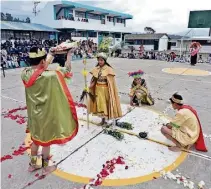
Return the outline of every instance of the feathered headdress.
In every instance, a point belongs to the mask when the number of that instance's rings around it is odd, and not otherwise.
[[[135,78],[139,78],[145,73],[141,70],[139,70],[135,72],[130,72],[128,73],[129,77],[133,77],[135,80]]]

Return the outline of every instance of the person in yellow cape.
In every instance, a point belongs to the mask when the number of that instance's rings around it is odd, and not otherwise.
[[[23,70],[21,77],[25,87],[26,100],[28,117],[28,131],[31,135],[31,139],[33,142],[31,146],[31,162],[30,160],[28,171],[32,172],[39,168],[43,168],[43,176],[53,171],[54,167],[48,165],[49,161],[50,149],[51,144],[64,144],[73,139],[77,135],[78,129],[78,120],[76,111],[75,106],[73,100],[66,83],[65,79],[71,79],[71,64],[70,60],[72,51],[70,49],[67,55],[66,67],[62,68],[58,68],[57,70],[52,70],[48,69],[48,65],[53,59],[53,53],[46,54],[46,52],[36,47],[31,47],[29,55],[29,62],[31,67],[29,67]],[[39,146],[42,146],[42,165],[37,165],[37,156]]]
[[[176,93],[175,94],[174,93],[170,99],[169,99],[173,108],[173,109],[178,110],[175,117],[172,119],[170,123],[168,123],[161,128],[161,132],[165,137],[173,142],[176,146],[168,147],[172,151],[179,151],[184,147],[188,148],[194,144],[195,144],[195,148],[200,151],[207,152],[207,149],[204,140],[202,128],[197,112],[195,109],[188,105],[184,105],[182,96]]]
[[[97,58],[98,62],[95,68],[90,72],[92,76],[92,77],[89,89],[92,94],[95,95],[95,99],[93,101],[90,97],[88,107],[88,112],[101,117],[103,121],[99,124],[103,126],[106,122],[105,119],[113,119],[118,118],[122,116],[122,112],[116,84],[115,77],[116,73],[115,75],[113,68],[107,63],[107,55],[104,53],[98,53]]]
[[[135,72],[130,72],[128,73],[129,77],[133,77],[134,79],[132,84],[131,87],[129,95],[130,97],[130,105],[134,105],[139,106],[140,102],[141,104],[150,105],[154,105],[154,99],[152,98],[150,93],[147,87],[145,79],[143,79],[141,78],[144,73],[142,70],[139,70]]]

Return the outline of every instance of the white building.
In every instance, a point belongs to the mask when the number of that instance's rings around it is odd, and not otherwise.
[[[36,17],[32,18],[32,22],[37,23],[43,24],[61,31],[56,38],[64,36],[70,36],[76,40],[93,39],[95,43],[99,43],[102,39],[103,36],[110,36],[114,38],[114,42],[117,41],[121,41],[125,33],[130,33],[130,29],[126,27],[127,25],[126,21],[134,17],[131,15],[109,10],[104,9],[96,7],[85,5],[76,2],[66,1],[61,0],[59,1],[52,1],[48,2],[44,8],[40,11]]]
[[[200,53],[205,54],[211,54],[211,37],[185,37],[177,35],[169,35],[160,33],[154,34],[131,34],[125,35],[125,43],[127,43],[134,47],[137,51],[141,45],[143,45],[145,50],[148,51],[154,50],[163,51],[167,51],[165,50],[172,51],[178,52],[185,54],[189,53],[189,49],[190,45],[193,41],[199,42],[202,46],[201,50],[200,48]]]
[[[127,43],[131,45],[137,50],[139,50],[140,45],[143,45],[145,50],[148,51],[154,50],[163,51],[168,50],[168,44],[169,38],[167,34],[163,33],[156,33],[154,34],[129,34],[125,35],[125,43]]]

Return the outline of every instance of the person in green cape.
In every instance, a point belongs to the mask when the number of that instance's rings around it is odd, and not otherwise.
[[[54,57],[54,53],[50,52],[47,56],[46,52],[36,47],[31,47],[29,55],[29,62],[31,67],[29,67],[23,70],[21,77],[25,87],[26,100],[28,117],[28,124],[27,128],[31,135],[31,139],[33,142],[31,146],[31,156],[28,171],[32,172],[43,167],[43,176],[55,170],[55,166],[49,166],[50,146],[53,144],[64,144],[73,139],[78,134],[78,118],[73,100],[65,81],[71,78],[71,62],[70,62],[72,50],[69,50],[67,54],[67,60],[64,67],[54,70],[48,69],[48,66],[52,61]],[[39,146],[42,146],[42,165],[37,165],[38,151]]]

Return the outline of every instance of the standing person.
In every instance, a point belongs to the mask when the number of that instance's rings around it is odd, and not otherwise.
[[[133,77],[134,79],[132,83],[130,93],[129,92],[130,98],[130,105],[133,106],[135,104],[137,106],[141,105],[139,104],[151,105],[149,106],[154,105],[154,99],[152,98],[150,93],[147,87],[145,79],[142,79],[141,76],[145,73],[141,70],[134,72],[127,73],[129,74],[129,77]]]
[[[191,61],[190,65],[195,66],[195,65],[197,62],[197,55],[201,47],[200,43],[196,42],[193,42],[190,47]]]
[[[167,138],[173,142],[176,146],[170,147],[168,148],[173,151],[178,151],[183,147],[188,147],[194,144],[195,144],[196,151],[197,150],[207,152],[207,150],[204,141],[202,129],[199,118],[196,111],[191,106],[187,105],[183,105],[183,100],[182,96],[176,93],[170,98],[170,99],[173,109],[178,110],[177,114],[176,115],[171,122],[167,124],[161,128],[161,133]]]
[[[33,142],[31,148],[31,162],[30,160],[28,171],[32,172],[39,168],[43,167],[43,176],[51,172],[56,168],[48,165],[49,161],[50,149],[51,144],[62,144],[66,143],[71,140],[77,135],[78,129],[78,120],[76,111],[74,103],[68,88],[65,82],[65,79],[70,79],[71,75],[70,71],[71,69],[71,64],[70,60],[72,51],[70,50],[67,55],[66,67],[59,70],[48,70],[48,64],[52,62],[53,54],[49,53],[47,56],[45,51],[41,50],[37,47],[31,47],[29,54],[30,65],[31,67],[24,69],[21,76],[25,87],[26,100],[28,116],[28,128],[27,128],[31,135],[31,139]],[[38,166],[36,162],[37,162],[38,150],[39,146],[42,146],[42,167]]]
[[[93,102],[90,98],[88,108],[89,113],[92,113],[101,117],[103,121],[99,124],[102,125],[106,124],[105,119],[113,119],[121,117],[122,115],[121,107],[119,98],[116,84],[115,79],[115,75],[113,68],[108,64],[107,59],[107,55],[104,53],[99,53],[97,56],[97,60],[98,62],[95,68],[90,72],[92,76],[91,82],[90,85],[90,92],[96,96],[96,98]]]

